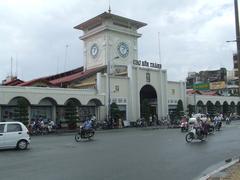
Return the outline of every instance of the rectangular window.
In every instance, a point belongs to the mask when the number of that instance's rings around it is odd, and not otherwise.
[[[17,132],[22,131],[22,128],[20,124],[8,124],[7,127],[7,132]]]
[[[238,68],[238,64],[236,63],[234,63],[234,69],[237,69]]]
[[[115,85],[115,91],[118,92],[119,92],[119,85]]]
[[[175,95],[175,89],[172,89],[172,95]]]
[[[146,73],[146,82],[150,82],[150,73]]]
[[[4,131],[5,124],[1,124],[0,127],[0,133],[3,133]]]

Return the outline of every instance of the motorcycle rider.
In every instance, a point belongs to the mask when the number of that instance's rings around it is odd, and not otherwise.
[[[92,129],[93,127],[92,126],[92,122],[88,117],[83,124],[82,127],[82,132],[81,130],[82,134],[83,134]]]
[[[194,126],[193,126],[196,131],[197,136],[198,135],[203,134],[206,136],[205,130],[206,126],[205,128],[205,122],[204,122],[199,118],[201,117],[197,117],[195,123],[194,121]]]
[[[214,120],[214,124],[217,130],[220,130],[222,124],[221,119],[222,121],[222,117],[219,115],[217,116],[215,116]]]

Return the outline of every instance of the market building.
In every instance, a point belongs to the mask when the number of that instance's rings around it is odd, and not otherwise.
[[[175,111],[179,100],[183,103],[184,112],[189,105],[196,107],[199,101],[204,102],[199,106],[204,113],[204,107],[208,100],[215,104],[219,101],[222,107],[225,101],[229,104],[233,101],[236,108],[240,101],[238,97],[227,98],[229,97],[217,97],[217,96],[186,94],[186,82],[173,82],[167,80],[167,70],[161,68],[161,64],[145,61],[138,57],[138,39],[142,35],[138,33],[138,29],[148,25],[142,22],[115,15],[109,12],[105,12],[76,26],[73,28],[83,31],[83,36],[80,37],[84,44],[84,66],[69,71],[54,75],[40,78],[25,82],[16,78],[4,81],[2,86],[0,86],[0,113],[1,121],[7,121],[12,120],[15,108],[19,98],[25,99],[28,104],[29,120],[34,119],[40,116],[48,119],[52,119],[57,122],[64,122],[64,110],[70,101],[77,104],[79,117],[81,121],[92,114],[96,115],[99,121],[105,120],[109,115],[110,104],[115,103],[117,104],[121,113],[121,119],[130,124],[144,115],[142,105],[146,99],[150,106],[150,114],[155,115],[159,118],[167,117],[169,113]]]

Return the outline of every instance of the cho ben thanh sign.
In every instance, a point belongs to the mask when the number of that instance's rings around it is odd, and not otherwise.
[[[139,66],[149,67],[154,68],[161,69],[161,64],[149,62],[148,61],[134,60],[133,59],[133,64]]]

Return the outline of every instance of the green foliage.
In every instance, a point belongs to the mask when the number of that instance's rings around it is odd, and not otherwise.
[[[189,104],[188,107],[188,116],[191,117],[191,116],[194,112],[194,108],[196,108],[194,106]]]
[[[240,104],[238,102],[237,107],[237,114],[240,115]]]
[[[17,106],[14,110],[14,112],[13,117],[14,121],[19,121],[23,123],[23,124],[27,126],[29,121],[28,112],[28,102],[23,98],[19,98],[17,101]]]
[[[113,119],[118,119],[120,116],[120,111],[118,105],[116,103],[112,103],[110,106],[110,114]]]
[[[70,101],[65,108],[65,118],[68,124],[69,129],[74,129],[78,126],[76,124],[79,119],[77,108],[76,104],[74,102]]]
[[[147,122],[149,121],[150,113],[150,107],[148,99],[143,99],[143,100],[141,104],[141,114]]]
[[[226,103],[224,103],[223,106],[223,113],[224,115],[228,115],[229,113],[229,105]]]
[[[179,118],[184,115],[183,109],[184,111],[183,107],[183,103],[182,100],[178,100],[177,106],[176,113],[178,117]]]
[[[213,115],[216,114],[216,109],[214,105],[210,102],[208,102],[207,105],[207,110],[209,115]]]

